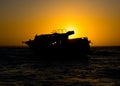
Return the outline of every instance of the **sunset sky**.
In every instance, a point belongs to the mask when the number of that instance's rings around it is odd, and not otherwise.
[[[50,33],[54,30],[61,29],[69,30],[73,30],[76,32],[74,33],[73,38],[81,37],[86,36],[91,40],[93,44],[91,45],[96,46],[116,46],[120,45],[120,0],[0,0],[0,46],[24,46],[26,45],[21,42],[31,39],[33,39],[36,34],[44,34]]]

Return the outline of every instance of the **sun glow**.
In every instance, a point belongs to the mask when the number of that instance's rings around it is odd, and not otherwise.
[[[77,28],[77,27],[73,25],[69,25],[65,27],[66,31],[74,31],[74,34],[70,36],[69,35],[69,39],[76,38]]]

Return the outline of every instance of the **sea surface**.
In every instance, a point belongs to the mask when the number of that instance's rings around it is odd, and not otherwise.
[[[85,62],[86,63],[77,60],[75,61],[43,61],[37,58],[36,57],[30,49],[26,47],[0,47],[0,86],[120,86],[120,47],[91,47],[91,51],[92,51],[88,56],[90,57],[89,61]]]

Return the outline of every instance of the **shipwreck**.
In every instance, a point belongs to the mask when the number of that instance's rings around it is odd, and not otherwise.
[[[86,61],[86,57],[90,52],[90,39],[89,41],[88,37],[84,37],[76,38],[69,39],[69,36],[74,34],[76,32],[72,31],[68,31],[64,33],[53,32],[55,33],[47,34],[35,35],[34,39],[32,41],[31,39],[27,41],[22,42],[28,45],[27,46],[32,50],[32,51],[38,55],[43,56],[44,58],[48,57],[46,58],[56,58],[59,59],[57,58],[67,59],[65,58],[70,59],[72,58],[76,59],[74,58],[83,59],[81,60],[85,59]]]

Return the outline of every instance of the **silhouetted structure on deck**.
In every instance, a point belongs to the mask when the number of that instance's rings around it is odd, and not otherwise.
[[[26,43],[35,53],[38,53],[43,56],[49,56],[49,58],[54,57],[58,58],[59,56],[60,58],[67,57],[65,58],[70,57],[74,57],[72,58],[77,57],[82,58],[82,57],[87,55],[90,51],[90,42],[87,37],[77,38],[72,39],[68,39],[69,36],[75,33],[73,32],[75,31],[69,31],[65,33],[57,33],[57,32],[50,34],[36,35],[34,39],[32,40],[26,41],[22,43]]]

